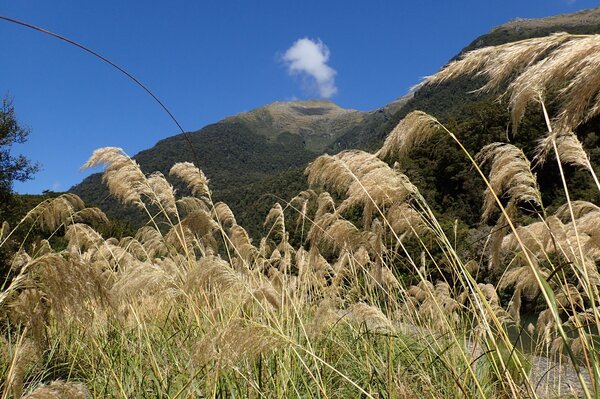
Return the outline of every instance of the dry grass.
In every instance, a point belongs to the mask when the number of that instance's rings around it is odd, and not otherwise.
[[[596,204],[570,199],[552,215],[547,214],[529,161],[520,148],[504,143],[490,143],[475,156],[465,153],[487,184],[482,220],[497,220],[482,259],[467,259],[456,249],[457,233],[442,226],[420,193],[402,172],[388,164],[438,133],[462,146],[453,134],[431,116],[418,112],[407,115],[376,154],[355,150],[319,157],[305,169],[310,187],[286,204],[275,203],[266,217],[263,238],[255,244],[225,203],[213,203],[207,177],[193,163],[177,163],[169,173],[187,184],[193,196],[179,198],[162,174],[145,175],[119,148],[97,149],[85,166],[105,165],[104,179],[111,193],[124,203],[159,210],[168,226],[160,228],[149,211],[149,223],[134,235],[119,240],[99,234],[90,225],[107,219],[98,209],[88,208],[73,194],[40,203],[15,229],[36,225],[65,240],[65,247],[53,248],[47,240],[19,249],[1,294],[0,383],[1,399],[25,397],[326,397],[475,398],[559,396],[571,392],[587,397],[597,396],[600,371],[596,341],[600,318],[598,299],[600,248],[600,210]],[[545,160],[552,150],[557,161],[594,170],[572,130],[597,112],[596,36],[557,35],[474,51],[428,80],[430,84],[471,72],[490,77],[484,91],[507,82],[516,126],[527,103],[555,94],[560,112],[548,121],[549,135],[539,144],[538,160]],[[557,380],[538,378],[544,371],[530,369],[545,355],[569,365]],[[511,328],[533,336],[535,351],[525,356],[509,335]],[[538,321],[525,328],[520,321],[525,307],[539,310]],[[517,216],[528,203],[539,219],[526,223]],[[0,232],[0,246],[14,232],[4,223]]]

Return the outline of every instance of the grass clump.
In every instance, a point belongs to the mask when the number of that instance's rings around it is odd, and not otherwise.
[[[1,226],[0,247],[19,229],[43,229],[52,239],[21,246],[14,255],[0,295],[0,350],[1,398],[40,397],[288,397],[445,398],[550,397],[564,395],[598,396],[598,311],[599,207],[595,204],[570,198],[567,181],[562,180],[566,203],[552,213],[544,207],[533,167],[523,150],[509,143],[489,143],[473,156],[453,133],[429,115],[417,111],[402,121],[376,153],[354,150],[319,157],[305,170],[311,187],[288,202],[275,203],[265,221],[263,238],[254,243],[226,203],[214,202],[207,177],[193,163],[176,163],[169,172],[188,186],[193,196],[180,198],[161,173],[143,174],[138,165],[117,147],[96,150],[85,166],[105,165],[104,180],[112,194],[125,204],[135,205],[147,215],[148,223],[133,235],[119,239],[102,235],[91,226],[107,220],[100,210],[87,207],[72,193],[49,199],[30,211],[15,227]],[[579,124],[597,114],[596,96],[600,83],[588,76],[599,37],[560,34],[471,52],[426,81],[432,84],[464,74],[480,73],[490,78],[485,90],[507,83],[516,129],[524,106],[536,100],[546,116],[548,134],[538,145],[538,163],[553,154],[562,173],[562,163],[574,164],[596,174],[574,132]],[[494,223],[481,251],[464,251],[465,230],[440,222],[418,189],[393,161],[436,134],[455,142],[486,184],[482,221]],[[532,338],[532,351],[522,350],[510,332]],[[555,93],[557,114],[551,119],[544,104]],[[526,313],[538,315],[537,323],[523,327],[521,316]],[[559,64],[576,66],[581,69],[558,69]]]

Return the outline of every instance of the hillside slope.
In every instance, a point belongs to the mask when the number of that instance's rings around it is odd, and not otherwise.
[[[240,222],[254,235],[260,231],[263,219],[271,205],[278,198],[289,199],[306,187],[303,170],[307,163],[323,152],[332,153],[351,148],[373,150],[379,147],[387,135],[404,116],[414,110],[422,110],[438,118],[459,135],[468,149],[474,153],[489,142],[512,140],[531,154],[535,141],[543,132],[540,116],[534,110],[516,138],[507,137],[509,123],[506,105],[496,101],[497,92],[482,96],[470,94],[483,83],[474,78],[462,78],[440,85],[423,87],[379,109],[369,112],[343,109],[328,101],[279,102],[233,116],[189,134],[199,159],[194,159],[187,140],[181,135],[170,137],[135,156],[145,172],[159,170],[165,174],[176,161],[195,161],[210,179],[215,199],[226,201],[235,212]],[[482,187],[477,186],[463,155],[442,137],[427,145],[417,148],[411,156],[400,161],[408,176],[422,187],[425,195],[435,209],[449,218],[459,217],[472,225],[478,222]],[[575,33],[600,33],[600,8],[571,14],[528,20],[517,19],[497,27],[473,41],[461,53],[478,48],[563,31]],[[71,189],[90,204],[98,205],[114,216],[132,219],[136,211],[115,206],[97,173]],[[555,201],[552,171],[537,170],[549,203]],[[598,141],[595,137],[596,121],[582,128],[581,139],[593,148],[592,157],[596,156]],[[576,171],[572,171],[574,181],[578,179]]]
[[[188,161],[196,163],[210,179],[215,201],[226,201],[251,232],[257,232],[265,215],[275,199],[264,200],[263,196],[269,194],[286,198],[293,192],[305,187],[303,172],[304,167],[338,137],[371,117],[370,113],[343,109],[328,101],[303,101],[299,102],[276,103],[230,117],[185,136],[181,134],[161,140],[154,146],[133,156],[145,173],[160,171],[166,175],[175,162]],[[129,220],[137,225],[146,218],[133,208],[117,206],[102,183],[100,174],[93,174],[69,190],[80,196],[87,203],[99,206],[112,216]],[[195,150],[191,150],[190,141]],[[272,183],[279,180],[279,185]]]
[[[496,141],[513,143],[522,148],[531,159],[537,139],[547,132],[539,109],[531,107],[517,135],[513,138],[509,133],[511,129],[507,103],[498,100],[500,93],[474,94],[475,90],[483,85],[483,80],[476,77],[462,77],[439,85],[422,86],[395,112],[383,123],[375,124],[368,130],[352,130],[340,137],[327,150],[331,152],[353,148],[372,150],[379,148],[390,131],[411,111],[420,110],[433,115],[457,135],[471,154],[475,154],[485,145]],[[446,137],[439,135],[426,144],[419,146],[407,157],[398,160],[401,168],[421,189],[431,206],[448,220],[460,219],[472,226],[478,225],[482,199],[483,184],[458,148]],[[600,8],[539,19],[518,19],[504,24],[477,38],[460,52],[455,59],[465,52],[486,46],[499,44],[561,32],[581,34],[600,34]],[[550,207],[562,201],[559,192],[557,172],[550,164],[535,169],[540,183],[545,203]],[[600,139],[600,122],[596,119],[581,127],[577,133],[592,158],[592,164],[600,164]],[[596,202],[600,201],[599,194],[587,191],[589,177],[567,166],[568,179],[573,183],[574,197]]]

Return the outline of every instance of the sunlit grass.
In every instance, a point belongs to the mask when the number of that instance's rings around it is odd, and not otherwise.
[[[100,210],[87,207],[71,193],[43,202],[12,229],[3,224],[0,247],[17,231],[46,230],[49,240],[24,241],[14,256],[0,295],[1,319],[0,352],[1,398],[38,397],[154,397],[177,398],[200,397],[454,398],[549,397],[564,395],[598,396],[598,310],[600,207],[570,197],[560,161],[575,163],[595,175],[583,148],[569,128],[568,139],[552,129],[554,123],[582,122],[580,110],[569,117],[562,112],[556,121],[546,118],[549,135],[540,145],[551,145],[562,179],[567,203],[553,214],[546,212],[530,162],[520,148],[504,143],[489,144],[478,154],[470,154],[454,134],[434,118],[421,112],[408,115],[375,154],[357,150],[319,157],[306,169],[311,188],[288,202],[276,203],[266,217],[264,238],[254,243],[226,204],[214,203],[206,176],[191,163],[174,164],[170,174],[186,183],[192,196],[179,197],[162,174],[143,175],[138,165],[117,147],[96,150],[86,166],[105,165],[104,179],[112,194],[126,204],[136,205],[148,215],[148,223],[131,238],[103,237],[90,226],[107,220]],[[440,222],[415,185],[390,162],[433,134],[441,134],[457,145],[486,185],[483,219],[496,223],[479,258],[459,252],[457,243],[464,239],[457,230]],[[596,43],[587,37],[552,36],[473,53],[442,71],[438,79],[488,68],[508,78],[533,68],[547,56],[571,57],[568,48]],[[537,322],[527,326],[520,322],[524,311],[538,312]],[[532,340],[531,350],[523,350],[511,331]],[[490,58],[513,50],[519,59],[504,57],[505,66]],[[535,215],[535,222],[523,223],[523,211]],[[544,106],[541,91],[535,99]]]

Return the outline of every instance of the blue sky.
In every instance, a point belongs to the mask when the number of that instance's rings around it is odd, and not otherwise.
[[[126,69],[150,87],[167,105],[186,130],[193,131],[227,116],[252,109],[272,102],[328,96],[340,106],[363,110],[375,109],[401,96],[422,77],[435,72],[472,40],[496,26],[516,17],[533,18],[597,7],[598,1],[572,0],[515,0],[493,1],[470,0],[372,1],[286,1],[282,0],[246,1],[85,1],[0,0],[0,14],[25,21],[59,33],[92,48]],[[176,126],[144,92],[108,66],[77,49],[42,34],[0,21],[0,46],[3,55],[0,67],[0,94],[12,96],[19,120],[32,129],[29,141],[13,149],[42,164],[42,169],[31,182],[15,183],[14,190],[24,193],[38,193],[45,189],[66,190],[87,175],[78,170],[95,148],[117,145],[132,155],[177,132]],[[289,52],[290,47],[304,37],[312,40],[305,52]],[[317,83],[301,71],[308,71],[321,80]],[[305,62],[306,51],[316,57]],[[289,75],[293,64],[297,73]]]

